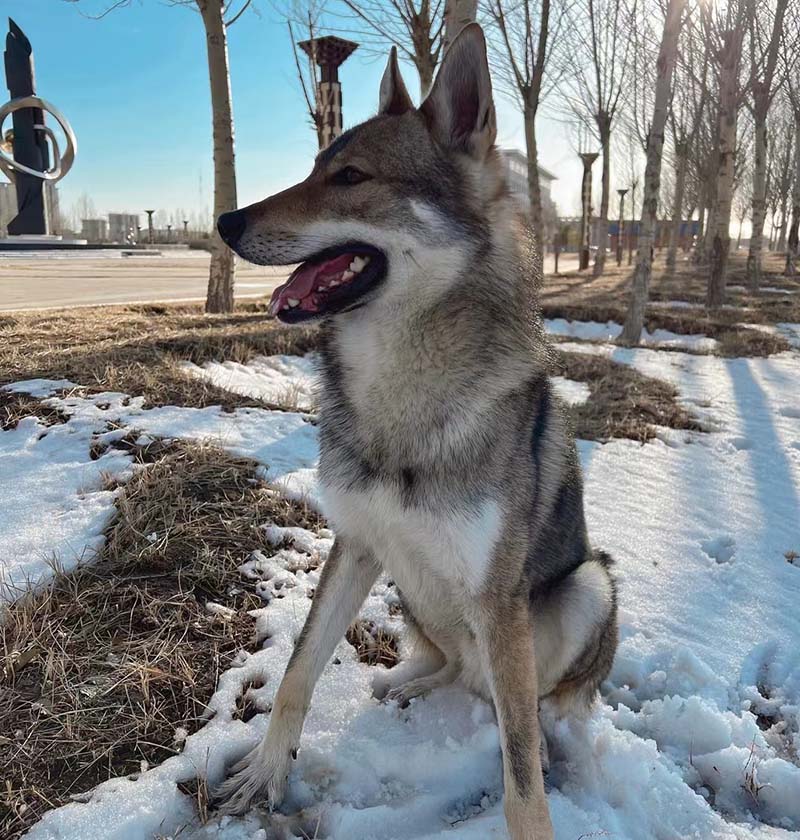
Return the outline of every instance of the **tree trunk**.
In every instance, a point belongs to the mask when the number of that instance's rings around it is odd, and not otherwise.
[[[423,60],[414,61],[418,70],[420,82],[420,102],[424,101],[430,91],[433,81],[435,71],[435,67],[428,56]]]
[[[536,240],[537,267],[541,270],[545,244],[543,232],[543,216],[540,183],[538,165],[538,155],[535,128],[536,110],[526,104],[523,112],[525,132],[527,163],[527,174],[530,208],[530,214],[531,224]]]
[[[445,4],[444,19],[445,28],[443,42],[443,53],[446,52],[452,42],[464,26],[476,20],[478,1],[474,0],[446,0]]]
[[[641,337],[652,269],[652,249],[656,228],[665,127],[670,103],[673,73],[676,60],[682,13],[687,0],[669,0],[657,65],[656,90],[652,123],[648,135],[646,168],[643,189],[643,203],[637,247],[637,256],[627,317],[619,341],[623,344],[638,344]]]
[[[237,206],[233,126],[226,31],[222,16],[222,0],[197,0],[206,32],[211,97],[214,173],[214,214],[217,219],[222,213],[234,210]],[[212,234],[211,243],[212,248],[206,306],[206,313],[232,312],[234,304],[234,254],[222,241],[215,228]]]
[[[739,221],[737,240],[736,249],[738,251],[741,245],[743,225],[744,218],[742,216]]]
[[[752,208],[752,228],[747,263],[747,285],[751,291],[757,290],[761,282],[763,242],[763,233],[766,211],[767,167],[767,114],[769,101],[762,91],[755,101],[754,114],[754,129],[755,133]]]
[[[795,125],[794,154],[794,181],[792,191],[792,209],[791,224],[789,229],[785,271],[786,277],[796,277],[798,270],[798,257],[800,253],[800,110],[796,110],[794,115]]]
[[[610,119],[602,114],[598,121],[602,147],[602,188],[600,212],[597,218],[597,251],[593,268],[593,276],[598,277],[603,273],[605,265],[608,236],[608,219],[610,196],[611,140],[610,142],[611,130]]]
[[[675,270],[680,236],[680,230],[682,221],[686,179],[688,167],[688,143],[684,141],[680,143],[676,143],[675,190],[672,211],[672,217],[669,234],[669,241],[666,262],[666,270],[668,274],[674,274]]]
[[[707,306],[712,309],[720,308],[724,304],[730,243],[730,231],[731,211],[734,176],[734,161],[738,113],[738,85],[743,29],[725,31],[721,58],[719,132],[716,209],[713,232],[707,300]]]
[[[781,222],[778,231],[778,235],[776,249],[779,253],[786,249],[786,239],[788,223],[788,215],[787,204],[788,196],[784,195],[781,200]]]
[[[707,215],[705,205],[701,203],[699,210],[697,238],[694,243],[694,245],[692,261],[696,263],[700,262],[700,254],[704,240],[705,232],[705,224]]]
[[[413,61],[418,72],[420,81],[420,101],[424,101],[432,85],[436,67],[435,56],[432,51],[430,19],[426,16],[414,19],[411,35],[413,50]]]

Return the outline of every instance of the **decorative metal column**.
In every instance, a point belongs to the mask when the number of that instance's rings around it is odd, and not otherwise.
[[[151,246],[154,242],[154,237],[153,216],[156,210],[144,210],[148,217],[148,241]]]
[[[635,228],[636,225],[634,216],[635,212],[635,200],[637,185],[637,181],[633,181],[631,189],[632,198],[631,207],[631,224],[628,233],[628,257],[627,264],[631,266],[633,258],[633,247]]]
[[[627,189],[618,189],[617,191],[619,198],[619,214],[616,257],[618,267],[622,264],[623,249],[624,214],[624,205],[625,197],[628,191]]]
[[[582,204],[581,233],[579,264],[581,270],[588,268],[590,260],[590,232],[591,196],[592,185],[591,168],[599,153],[580,153],[579,155],[583,163],[583,171],[581,197]]]
[[[338,78],[338,68],[358,47],[357,43],[334,36],[326,36],[298,43],[298,45],[320,68],[320,79],[317,85],[316,102],[319,149],[324,149],[337,137],[341,134],[343,129],[341,85]]]

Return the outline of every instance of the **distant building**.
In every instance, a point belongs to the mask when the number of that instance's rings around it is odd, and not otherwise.
[[[119,243],[134,242],[138,239],[139,220],[139,216],[135,214],[121,213],[108,213],[108,237],[110,241]]]
[[[528,164],[526,155],[515,149],[500,149],[499,153],[505,169],[505,174],[512,194],[525,207],[529,207]],[[540,166],[538,167],[545,234],[547,241],[551,240],[558,214],[556,206],[552,198],[551,189],[553,181],[557,180],[556,176]]]
[[[81,237],[90,242],[103,242],[108,240],[108,220],[101,218],[85,219],[81,220]]]

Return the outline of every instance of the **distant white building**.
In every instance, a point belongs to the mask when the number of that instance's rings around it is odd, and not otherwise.
[[[139,216],[135,214],[121,213],[108,213],[108,237],[110,241],[120,243],[131,242],[135,242],[138,237]]]
[[[500,149],[499,152],[505,167],[505,172],[512,194],[517,197],[526,207],[529,201],[528,176],[528,162],[525,154],[515,149]],[[543,167],[538,166],[543,212],[545,219],[557,217],[557,208],[552,198],[551,191],[552,182],[558,178]]]
[[[106,219],[100,218],[86,219],[81,220],[81,236],[90,242],[105,242],[108,238],[108,223]]]

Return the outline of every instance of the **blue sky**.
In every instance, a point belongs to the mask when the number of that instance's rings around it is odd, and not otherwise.
[[[56,105],[71,121],[79,142],[78,158],[70,174],[60,184],[62,206],[66,209],[83,193],[90,195],[99,213],[118,211],[142,212],[144,208],[199,210],[211,206],[212,185],[210,111],[204,34],[199,15],[191,9],[170,6],[161,0],[132,0],[130,7],[118,9],[99,20],[86,19],[79,11],[96,12],[111,4],[105,0],[82,0],[78,5],[58,0],[3,0],[2,11],[17,21],[33,43],[38,94]],[[228,31],[240,205],[253,202],[306,176],[316,150],[316,138],[309,126],[298,84],[293,74],[293,60],[286,30],[266,0],[253,0],[260,5],[260,14],[248,12]],[[357,51],[341,69],[345,125],[353,124],[374,114],[383,61]],[[573,212],[577,203],[579,172],[565,131],[559,123],[545,121],[540,127],[540,162],[560,177],[553,192],[562,212]],[[512,105],[499,100],[499,144],[524,149],[521,119]],[[403,68],[411,94],[418,89],[412,68]]]

